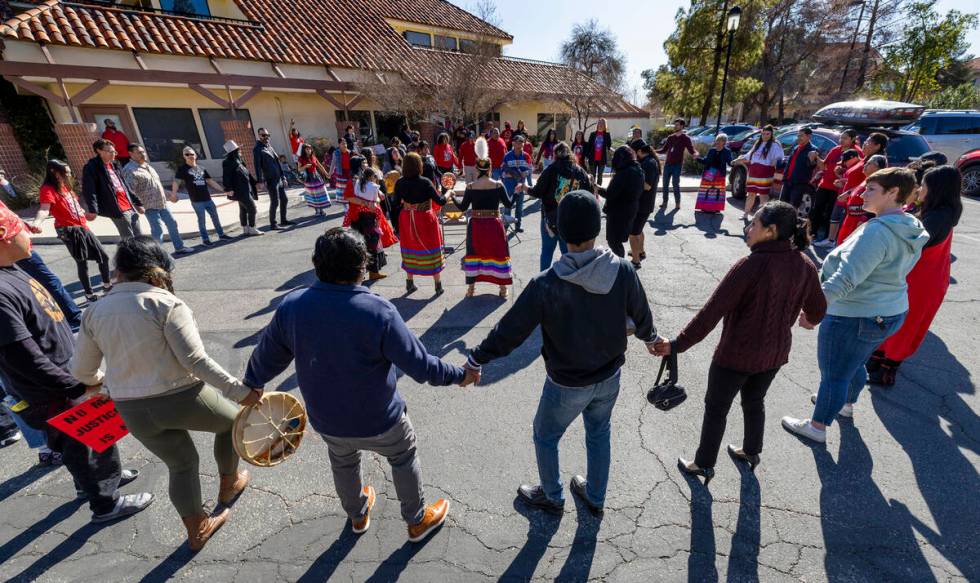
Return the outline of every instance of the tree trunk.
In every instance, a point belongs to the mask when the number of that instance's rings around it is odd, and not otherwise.
[[[716,87],[719,70],[721,66],[721,56],[725,34],[725,27],[727,18],[728,6],[728,0],[723,0],[723,5],[716,35],[716,42],[711,73],[706,90],[705,100],[702,106],[701,113],[701,121],[702,125],[708,125],[707,121],[709,117]]]
[[[864,87],[866,73],[872,45],[873,36],[876,24],[879,17],[879,10],[880,0],[874,0],[874,2],[868,24],[868,29],[866,37],[860,66],[856,82],[855,91],[859,90]]]
[[[785,115],[785,108],[784,91],[782,87],[780,87],[778,97],[778,124],[781,125],[784,123]]]

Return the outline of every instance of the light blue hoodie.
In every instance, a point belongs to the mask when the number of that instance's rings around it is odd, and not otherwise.
[[[827,256],[821,268],[822,287],[828,303],[827,314],[848,317],[886,317],[901,314],[908,310],[906,277],[918,260],[929,237],[922,224],[915,216],[902,212],[892,212],[874,218],[866,223]]]

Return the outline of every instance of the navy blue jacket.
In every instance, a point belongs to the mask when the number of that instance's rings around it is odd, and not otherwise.
[[[409,330],[395,307],[387,300],[370,292],[366,287],[318,282],[311,287],[294,291],[287,295],[264,331],[249,361],[244,381],[249,387],[260,388],[284,371],[294,359],[298,384],[305,401],[311,425],[320,433],[338,437],[371,437],[385,432],[399,420],[405,409],[405,402],[396,388],[396,367],[418,382],[441,386],[460,383],[464,377],[464,369],[445,363],[428,353],[416,336]]]
[[[278,155],[271,144],[265,145],[261,141],[257,141],[253,149],[253,158],[255,169],[255,175],[257,182],[262,182],[266,183],[267,187],[277,184],[283,180],[283,176],[282,169],[279,163]]]
[[[785,162],[783,183],[789,185],[805,184],[810,182],[816,163],[809,160],[809,152],[814,151],[819,151],[810,142],[804,146],[796,145],[786,157]],[[789,163],[798,148],[800,151],[795,163],[792,174],[788,174],[789,170]]]

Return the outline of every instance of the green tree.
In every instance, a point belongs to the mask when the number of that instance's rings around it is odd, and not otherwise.
[[[942,70],[950,67],[968,48],[967,33],[977,26],[977,15],[951,10],[942,16],[936,9],[937,0],[926,0],[907,4],[903,16],[904,25],[896,42],[883,48],[884,63],[874,80],[874,89],[881,96],[908,102],[924,99],[940,89],[939,75]]]
[[[924,102],[925,106],[932,109],[973,109],[980,108],[980,89],[976,88],[971,81],[958,86],[948,87],[930,96]]]

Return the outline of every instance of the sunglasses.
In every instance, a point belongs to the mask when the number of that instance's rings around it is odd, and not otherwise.
[[[196,158],[196,154],[190,153],[186,154],[184,154],[184,157],[187,157]]]
[[[268,134],[260,134],[259,137],[263,139],[266,138],[270,137],[270,135]]]

